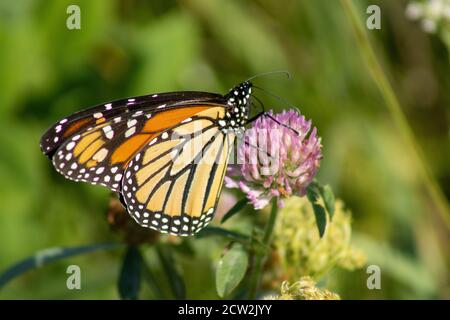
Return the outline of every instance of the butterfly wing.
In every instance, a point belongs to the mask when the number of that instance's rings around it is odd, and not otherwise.
[[[162,93],[140,96],[118,100],[95,106],[82,111],[77,112],[68,117],[64,118],[56,123],[45,132],[40,141],[41,150],[51,158],[59,147],[68,139],[78,134],[89,130],[96,126],[110,122],[117,123],[142,113],[151,114],[152,112],[165,110],[171,108],[175,108],[181,105],[187,105],[200,102],[211,103],[223,103],[223,97],[220,95],[206,92],[187,91],[181,92]]]
[[[125,176],[122,182],[122,194],[130,214],[140,225],[154,229],[164,233],[185,236],[194,234],[206,226],[212,218],[222,186],[227,164],[230,148],[234,140],[234,134],[225,135],[216,123],[224,116],[224,109],[223,105],[203,110],[199,112],[154,138],[135,155],[124,172]]]
[[[41,140],[41,146],[44,152],[51,157],[56,170],[71,180],[103,185],[114,191],[120,191],[123,172],[131,159],[143,146],[165,130],[194,114],[202,110],[210,108],[210,104],[218,103],[219,95],[197,92],[165,93],[158,96],[161,97],[149,103],[149,96],[121,100],[108,104],[102,107],[98,106],[75,114],[61,121],[48,130]],[[203,105],[190,105],[202,101]],[[107,111],[100,112],[100,107]],[[110,104],[111,108],[105,109]]]
[[[121,193],[123,201],[132,217],[142,226],[182,236],[192,235],[202,229],[212,218],[222,186],[230,150],[235,138],[233,132],[241,130],[248,119],[250,104],[251,82],[245,82],[230,90],[225,96],[201,92],[180,92],[150,95],[111,102],[76,113],[58,122],[45,133],[41,140],[41,148],[46,155],[51,158],[56,169],[66,177],[78,181],[84,181],[94,184],[101,184]]]

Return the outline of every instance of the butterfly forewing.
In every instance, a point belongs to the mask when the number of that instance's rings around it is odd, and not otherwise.
[[[92,184],[99,184],[107,187],[114,191],[120,191],[121,181],[126,164],[141,147],[150,139],[155,135],[142,131],[147,119],[145,114],[129,119],[117,119],[97,125],[91,129],[86,131],[72,136],[64,142],[58,150],[53,158],[53,163],[57,171],[72,180],[79,181],[88,182]]]
[[[159,109],[159,111],[143,113],[139,111],[134,112],[131,117],[116,117],[110,121],[101,123],[89,130],[72,136],[63,143],[53,158],[53,162],[56,170],[71,180],[87,182],[93,184],[99,184],[109,188],[114,191],[120,191],[123,172],[134,155],[145,145],[170,128],[200,111],[212,108],[208,105],[195,106]]]
[[[119,118],[130,118],[137,113],[145,113],[150,114],[156,111],[160,111],[167,108],[174,108],[179,105],[183,106],[198,102],[219,103],[223,103],[223,97],[217,94],[202,92],[189,91],[185,92],[162,93],[140,96],[118,100],[99,105],[82,111],[77,112],[59,121],[46,131],[42,137],[40,143],[41,149],[45,155],[52,157],[56,150],[69,138],[103,123]]]

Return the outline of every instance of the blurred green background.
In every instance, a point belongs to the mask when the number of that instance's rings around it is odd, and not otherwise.
[[[57,246],[71,246],[116,240],[107,223],[108,191],[98,187],[70,182],[57,174],[39,148],[39,138],[49,126],[62,117],[85,107],[120,98],[164,91],[197,90],[225,93],[229,88],[255,74],[279,69],[291,71],[291,81],[278,76],[256,79],[257,84],[298,106],[304,115],[312,119],[322,137],[324,158],[319,173],[320,180],[332,185],[335,193],[353,213],[353,242],[367,254],[369,264],[380,265],[382,273],[382,290],[369,290],[366,286],[366,270],[335,273],[334,288],[344,299],[374,299],[450,298],[450,234],[425,186],[417,164],[365,63],[349,19],[340,1],[319,0],[255,1],[214,0],[90,1],[0,1],[0,272],[17,261],[41,249]],[[426,33],[418,21],[411,21],[406,14],[407,1],[361,1],[353,1],[364,24],[368,4],[378,4],[381,9],[382,29],[367,31],[378,58],[394,89],[424,157],[447,201],[450,195],[449,111],[450,99],[449,44],[443,35],[448,34],[450,18],[442,23],[442,32]],[[118,298],[116,283],[123,250],[117,249],[67,259],[28,273],[7,284],[0,292],[1,299],[31,298],[62,299]],[[188,298],[217,298],[214,286],[214,270],[220,251],[209,244],[209,240],[196,240],[197,254],[196,259],[180,257]],[[71,264],[80,265],[82,272],[82,290],[66,290],[66,267]],[[81,7],[81,30],[66,29],[67,8],[71,3]],[[267,107],[280,110],[286,107],[279,101],[260,94]],[[147,257],[151,264],[153,252],[149,252]]]

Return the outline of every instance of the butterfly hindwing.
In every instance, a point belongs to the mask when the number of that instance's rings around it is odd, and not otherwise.
[[[193,116],[186,119],[173,128],[164,132],[149,143],[134,157],[125,171],[124,175],[122,190],[124,200],[131,215],[140,225],[160,231],[183,236],[194,234],[203,228],[211,220],[216,207],[218,196],[222,186],[230,148],[230,136],[223,133],[215,123],[223,115],[224,107],[215,107],[200,112]]]

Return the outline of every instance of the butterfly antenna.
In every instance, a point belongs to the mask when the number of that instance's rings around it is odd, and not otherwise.
[[[280,101],[284,103],[290,107],[297,110],[300,114],[300,110],[290,102],[288,100],[284,99],[277,95],[258,86],[254,85],[253,84],[253,88],[257,89],[270,96],[275,98]]]
[[[245,81],[245,82],[250,81],[254,79],[259,77],[271,75],[278,74],[285,74],[289,80],[291,78],[291,74],[288,71],[284,70],[278,70],[276,71],[266,72],[257,74],[251,77],[246,80]]]
[[[260,107],[261,107],[262,111],[265,112],[265,108],[263,102],[260,100],[262,99],[260,99],[254,95],[252,95],[252,99],[253,98],[258,102]]]

